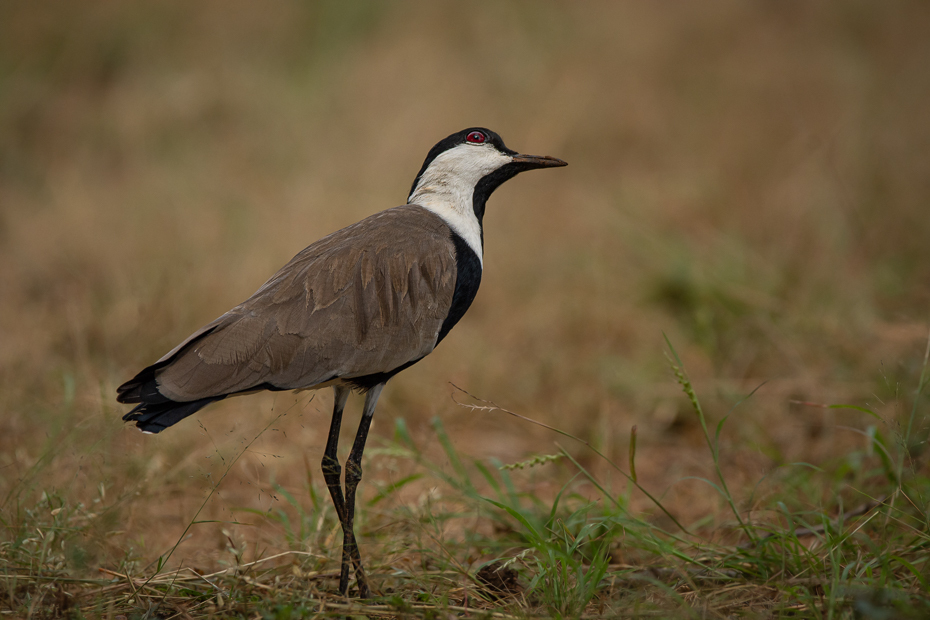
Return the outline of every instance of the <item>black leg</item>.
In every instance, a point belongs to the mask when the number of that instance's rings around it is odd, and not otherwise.
[[[322,471],[336,511],[344,532],[344,539],[340,579],[340,591],[343,595],[347,594],[349,574],[349,557],[345,542],[347,522],[346,517],[346,509],[341,482],[341,469],[338,459],[337,452],[342,416],[350,390],[347,386],[337,385],[334,389],[334,409],[328,438],[322,462]]]
[[[370,389],[367,393],[362,417],[352,449],[346,463],[345,490],[346,527],[344,531],[346,536],[344,545],[356,566],[356,576],[360,598],[370,598],[371,592],[364,571],[354,532],[355,497],[358,484],[362,477],[361,460],[377,401],[384,386],[383,382]]]

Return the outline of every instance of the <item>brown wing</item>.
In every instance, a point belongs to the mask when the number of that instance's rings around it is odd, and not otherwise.
[[[326,237],[304,249],[247,300],[197,332],[158,362],[165,365],[155,372],[159,393],[175,401],[188,401],[245,391],[258,386],[288,389],[312,387],[336,378],[352,378],[390,371],[427,355],[435,346],[438,333],[451,305],[456,278],[455,251],[449,228],[439,217],[420,207],[406,204],[377,214]]]

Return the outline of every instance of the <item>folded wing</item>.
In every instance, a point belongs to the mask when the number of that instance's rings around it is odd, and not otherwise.
[[[206,400],[205,404],[229,395],[264,389],[280,390],[317,387],[337,379],[349,380],[387,373],[405,367],[428,354],[433,349],[452,302],[456,276],[455,249],[449,228],[440,218],[420,207],[408,205],[381,212],[324,238],[302,251],[261,287],[252,297],[196,332],[164,357],[118,389],[120,402],[141,403],[126,419],[136,419],[147,408]]]

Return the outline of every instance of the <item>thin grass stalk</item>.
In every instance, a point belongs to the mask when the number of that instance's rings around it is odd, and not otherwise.
[[[730,492],[719,464],[719,445],[717,441],[711,439],[703,409],[697,397],[692,384],[686,374],[681,360],[667,336],[663,335],[674,359],[668,358],[672,370],[678,382],[682,387],[697,414],[707,444],[712,454],[716,474],[722,488],[724,496],[740,527],[754,545],[757,541],[756,536],[747,523],[743,520]],[[717,435],[719,437],[720,426],[718,424]],[[721,426],[726,418],[720,422]]]
[[[475,410],[498,411],[511,415],[525,421],[542,427],[561,435],[572,439],[584,445],[606,462],[629,481],[649,499],[681,530],[687,534],[692,535],[666,508],[632,477],[604,454],[589,442],[565,431],[503,408],[490,401],[479,398],[450,382],[453,387],[476,401],[486,403],[486,406],[473,405],[456,401],[458,405]],[[623,509],[614,497],[598,484],[598,488],[619,508]],[[560,447],[563,453],[578,466],[577,462]]]

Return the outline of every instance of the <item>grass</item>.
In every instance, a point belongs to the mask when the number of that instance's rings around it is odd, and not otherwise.
[[[920,3],[638,5],[612,2],[377,3],[325,1],[268,8],[247,2],[77,5],[52,1],[0,5],[0,612],[9,617],[392,616],[882,618],[927,616],[927,307],[930,300],[929,115],[930,10]],[[496,129],[513,148],[569,160],[565,170],[515,179],[492,197],[485,224],[487,267],[474,307],[435,353],[391,382],[381,401],[366,459],[358,529],[381,599],[362,603],[334,596],[340,532],[318,471],[330,409],[327,394],[264,394],[222,402],[155,439],[122,425],[114,387],[251,292],[308,242],[403,199],[428,147],[444,135],[475,123]]]
[[[149,565],[129,554],[113,569],[100,567],[98,578],[73,577],[76,568],[87,565],[83,541],[95,535],[94,525],[126,499],[107,500],[102,488],[95,513],[83,505],[69,506],[63,498],[44,494],[35,506],[17,506],[15,519],[4,522],[8,535],[2,547],[3,602],[11,614],[36,617],[250,617],[289,618],[347,614],[386,617],[448,614],[484,617],[726,617],[735,612],[755,617],[920,618],[930,611],[928,580],[930,525],[926,510],[930,481],[925,465],[913,451],[909,430],[926,423],[915,407],[898,435],[886,437],[871,427],[864,435],[863,449],[822,468],[798,462],[756,484],[772,486],[765,499],[733,497],[721,464],[720,441],[728,417],[723,415],[712,434],[692,382],[671,348],[672,369],[704,431],[714,476],[702,480],[730,509],[730,523],[697,523],[671,529],[657,522],[656,515],[669,512],[657,498],[652,513],[630,510],[630,498],[639,485],[631,475],[621,490],[610,490],[567,449],[511,464],[470,459],[456,451],[439,418],[433,422],[435,440],[445,451],[441,462],[431,460],[399,419],[392,438],[368,456],[394,460],[415,471],[370,491],[359,518],[368,546],[381,549],[369,560],[379,597],[371,601],[348,601],[335,594],[338,521],[322,497],[323,485],[309,481],[310,511],[283,486],[272,491],[283,499],[281,509],[264,513],[246,510],[266,523],[279,525],[290,550],[245,561],[246,552],[228,534],[221,569],[206,574],[192,567],[167,569],[168,561],[187,534],[204,525],[197,510],[173,547]],[[561,468],[567,482],[551,497],[532,491],[537,468]],[[412,486],[420,486],[420,502],[403,501],[396,496]],[[926,386],[926,358],[914,402]],[[254,440],[225,465],[228,473]],[[223,474],[205,499],[222,486]],[[893,422],[871,412],[877,422]],[[554,429],[584,445],[588,442]]]

